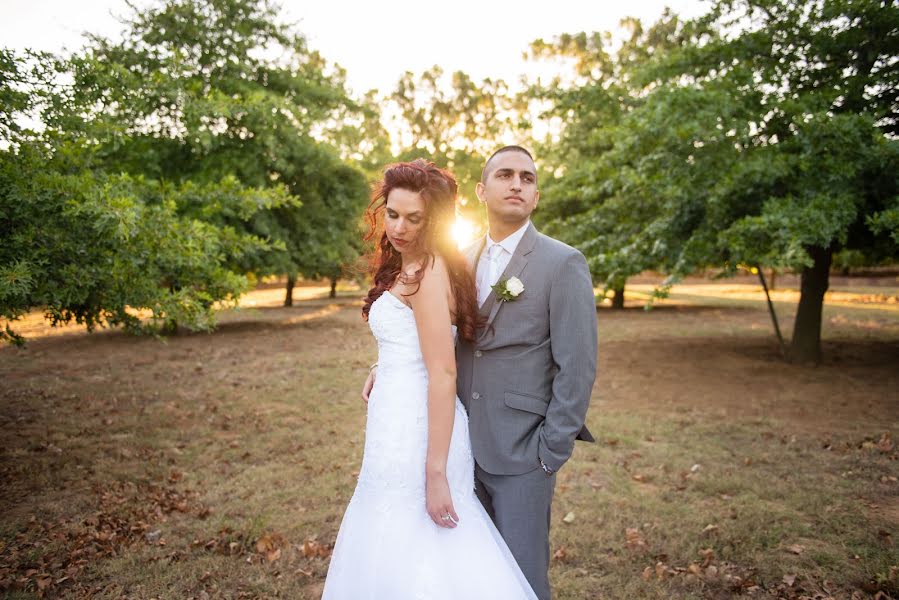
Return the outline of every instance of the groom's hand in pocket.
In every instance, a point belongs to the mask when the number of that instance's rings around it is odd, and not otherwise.
[[[373,366],[370,370],[367,378],[363,387],[362,394],[362,399],[368,404],[370,394],[376,379],[377,366]]]

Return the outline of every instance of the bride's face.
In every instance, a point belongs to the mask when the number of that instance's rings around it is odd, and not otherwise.
[[[385,230],[389,241],[398,252],[403,253],[415,252],[420,249],[419,238],[424,228],[425,218],[425,205],[419,193],[399,188],[393,190],[388,194],[385,213]]]

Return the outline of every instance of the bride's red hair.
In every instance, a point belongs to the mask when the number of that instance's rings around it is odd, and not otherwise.
[[[455,206],[458,184],[451,173],[424,159],[418,159],[411,162],[403,162],[390,165],[385,169],[383,180],[376,184],[366,215],[370,228],[365,241],[377,240],[375,249],[370,258],[373,275],[373,285],[364,301],[363,317],[367,320],[372,303],[393,286],[401,272],[401,254],[395,250],[389,241],[383,226],[383,217],[388,196],[393,189],[403,189],[419,194],[425,205],[424,226],[417,240],[428,259],[425,264],[431,264],[436,256],[440,256],[446,265],[456,310],[455,320],[459,337],[469,342],[475,342],[479,318],[474,280],[465,260],[451,236],[451,228],[455,220]],[[410,283],[418,283],[425,272],[421,269]]]

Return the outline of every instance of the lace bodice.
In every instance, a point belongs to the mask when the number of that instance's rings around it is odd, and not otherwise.
[[[385,291],[372,305],[369,317],[369,326],[378,343],[378,376],[385,372],[385,368],[390,369],[401,364],[407,367],[424,367],[417,329],[412,309],[391,293]]]
[[[428,377],[422,354],[413,311],[398,298],[386,291],[372,305],[369,315],[370,328],[378,343],[378,369],[368,405],[364,460],[359,479],[359,486],[373,486],[411,494],[424,502],[425,464],[427,449],[427,409]],[[451,487],[470,492],[473,487],[473,464],[467,430],[467,415],[456,398],[456,412],[447,468],[448,479]]]

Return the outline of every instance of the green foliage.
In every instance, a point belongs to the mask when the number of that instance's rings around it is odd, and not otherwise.
[[[718,0],[704,17],[683,23],[668,14],[645,33],[639,23],[631,21],[632,35],[615,54],[607,50],[609,36],[580,34],[533,44],[535,54],[575,58],[576,78],[572,87],[549,93],[556,115],[568,117],[552,170],[564,174],[547,188],[546,227],[583,249],[594,275],[609,287],[620,287],[629,276],[651,268],[668,273],[665,286],[696,270],[712,265],[732,274],[740,263],[802,270],[814,298],[801,303],[792,345],[810,358],[817,359],[821,303],[832,253],[850,251],[869,264],[897,260],[895,202],[899,192],[898,91],[899,5],[876,1]],[[819,259],[825,269],[813,269]]]
[[[0,114],[0,132],[4,138],[4,255],[0,259],[2,315],[12,318],[33,307],[43,306],[54,323],[74,319],[91,327],[101,323],[139,327],[133,310],[148,309],[155,324],[209,328],[215,302],[233,300],[255,275],[286,273],[315,277],[335,274],[358,254],[358,218],[368,195],[362,173],[339,157],[350,140],[363,138],[373,111],[371,104],[356,105],[345,93],[342,70],[308,48],[303,37],[278,21],[278,9],[265,0],[164,0],[125,18],[121,42],[90,35],[86,49],[65,59],[32,53],[20,58],[5,49],[0,57],[3,108]],[[36,119],[44,126],[39,134],[21,127],[24,118]]]
[[[192,329],[210,329],[215,302],[235,300],[248,286],[247,277],[229,267],[249,255],[268,251],[269,243],[229,227],[217,227],[208,221],[185,217],[183,208],[194,202],[198,191],[193,183],[175,186],[125,175],[110,176],[85,170],[72,175],[39,168],[44,158],[31,147],[23,147],[19,153],[0,153],[0,315],[11,321],[33,307],[42,307],[53,324],[75,321],[89,327],[120,324],[133,331],[154,331],[180,324]],[[250,215],[261,207],[282,205],[290,200],[281,187],[269,190],[235,189],[233,180],[204,188],[201,193],[224,199],[220,205],[241,204]],[[148,311],[149,321],[139,320],[140,311]]]
[[[642,116],[630,117],[632,112],[644,104],[649,86],[637,76],[647,60],[681,44],[683,24],[678,17],[666,11],[657,23],[646,29],[638,19],[625,19],[621,24],[629,34],[617,50],[613,51],[611,33],[583,33],[562,35],[552,42],[538,40],[531,44],[531,58],[564,61],[573,64],[574,82],[566,85],[559,76],[545,87],[533,87],[528,93],[551,104],[547,116],[557,117],[564,124],[559,141],[546,143],[538,150],[546,165],[541,206],[535,218],[547,232],[580,248],[586,254],[595,280],[606,282],[607,288],[621,288],[629,275],[658,266],[659,259],[669,256],[667,244],[643,234],[643,227],[655,208],[655,193],[644,193],[660,182],[646,178],[629,159],[634,156],[657,164],[672,159],[650,149],[658,135],[673,135],[680,140],[685,133],[668,130],[667,123],[655,123]],[[622,133],[627,127],[639,129],[643,135],[623,138]]]
[[[786,0],[763,2],[717,2],[705,17],[684,24],[668,14],[645,33],[639,22],[628,21],[632,34],[615,55],[608,50],[609,36],[580,34],[559,37],[553,45],[538,40],[532,49],[536,55],[574,58],[579,81],[571,88],[552,92],[556,114],[569,116],[556,157],[564,175],[548,189],[544,216],[550,229],[563,232],[587,253],[596,276],[611,284],[647,268],[659,268],[677,277],[711,264],[733,269],[739,262],[797,268],[809,265],[808,246],[861,248],[876,261],[895,257],[897,252],[875,236],[889,227],[889,213],[881,213],[896,195],[896,143],[883,135],[894,131],[896,116],[895,24],[899,18],[896,7],[875,3],[802,3]],[[867,39],[867,33],[883,33],[879,39]]]
[[[205,0],[201,2],[169,0],[158,7],[133,16],[123,41],[117,44],[95,38],[90,52],[76,64],[76,86],[81,92],[79,107],[102,107],[92,112],[95,125],[113,123],[100,129],[114,132],[120,139],[101,142],[108,151],[103,161],[118,169],[179,181],[217,181],[233,174],[242,184],[260,187],[282,185],[303,203],[292,203],[250,219],[230,218],[225,223],[236,228],[243,224],[246,233],[282,241],[282,251],[255,256],[241,267],[261,274],[298,272],[309,277],[318,276],[324,263],[333,271],[353,256],[353,246],[347,241],[357,236],[357,222],[368,193],[359,179],[327,146],[347,147],[347,141],[363,137],[363,127],[372,117],[371,105],[358,106],[345,94],[343,72],[309,49],[302,37],[277,21],[277,9],[262,0]],[[327,191],[341,190],[331,199],[322,195]]]
[[[419,75],[407,72],[402,76],[390,98],[399,106],[403,125],[409,138],[405,139],[398,160],[411,160],[424,157],[452,171],[459,183],[459,195],[468,202],[462,207],[471,219],[480,218],[475,190],[485,160],[498,146],[504,132],[510,131],[513,105],[506,84],[501,80],[486,79],[478,83],[462,71],[453,72],[447,79],[441,67],[435,66]]]

